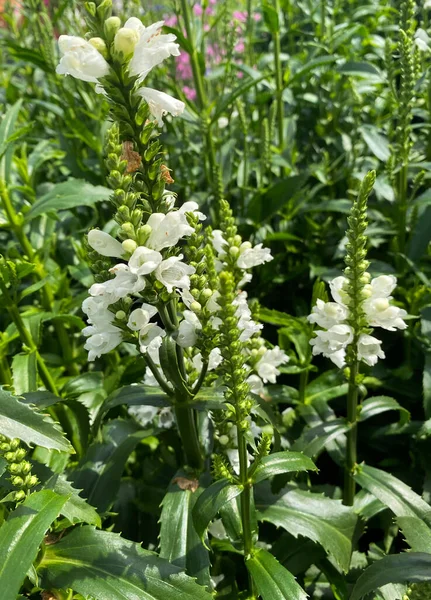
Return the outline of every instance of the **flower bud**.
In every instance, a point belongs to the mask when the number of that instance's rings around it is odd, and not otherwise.
[[[11,478],[11,482],[14,487],[21,487],[24,485],[24,481],[20,476],[16,476]]]
[[[122,246],[126,253],[132,254],[135,251],[138,246],[136,242],[132,239],[127,239],[122,242]]]
[[[232,257],[236,258],[238,256],[240,252],[239,248],[235,246],[231,246],[229,249],[229,253]]]
[[[126,313],[122,310],[116,311],[115,318],[119,320],[124,320],[126,316]]]
[[[39,481],[37,477],[34,475],[28,475],[26,478],[25,482],[28,488],[29,487],[33,487],[37,485]]]
[[[15,492],[15,496],[14,498],[15,502],[20,502],[26,498],[26,494],[23,489]]]
[[[126,234],[130,236],[134,235],[134,228],[131,222],[126,222],[121,225],[121,230]]]
[[[106,45],[103,39],[99,37],[94,37],[89,40],[89,42],[104,58],[108,58],[108,53]]]
[[[133,54],[136,45],[139,39],[139,34],[137,30],[132,29],[123,27],[118,30],[115,36],[114,43],[114,49],[117,54],[122,54],[124,58],[128,58],[129,56]]]
[[[190,310],[196,313],[201,311],[202,309],[202,307],[200,303],[196,301],[195,301],[190,304]]]
[[[110,42],[114,39],[115,35],[121,27],[121,22],[120,18],[116,16],[112,16],[105,20],[104,27],[105,35],[109,42]]]
[[[151,233],[152,229],[150,225],[146,224],[138,228],[138,240],[141,245],[144,245],[148,238]]]
[[[237,234],[235,235],[233,240],[234,244],[239,246],[241,244],[242,240],[241,236]]]
[[[229,442],[229,437],[226,435],[221,435],[219,439],[220,444],[224,446],[228,444]]]

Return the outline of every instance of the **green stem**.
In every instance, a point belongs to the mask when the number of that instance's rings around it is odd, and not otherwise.
[[[276,93],[277,105],[278,127],[278,145],[281,152],[283,149],[283,145],[284,129],[283,125],[284,111],[282,96],[283,90],[283,77],[281,61],[281,49],[280,28],[279,26],[273,35],[275,68],[276,78]],[[277,12],[278,17],[280,17],[281,10],[280,9],[280,0],[274,0],[275,4],[275,9]]]
[[[249,66],[253,66],[254,63],[253,40],[254,31],[253,26],[252,3],[252,0],[247,0],[247,48],[248,62]]]
[[[193,391],[193,395],[196,395],[199,391],[202,386],[206,376],[208,369],[208,362],[204,362],[202,368],[201,372],[197,381],[192,391]]]
[[[356,379],[359,372],[359,363],[357,360],[351,365],[348,391],[347,404],[347,418],[350,428],[346,435],[347,439],[346,449],[345,472],[344,486],[343,503],[348,506],[352,506],[354,501],[356,485],[353,476],[353,470],[357,460],[357,418],[358,396],[358,387]]]
[[[398,250],[401,254],[405,254],[406,236],[406,226],[407,204],[408,180],[408,165],[404,162],[398,175]]]
[[[174,408],[178,430],[180,435],[187,465],[197,471],[201,471],[203,467],[203,463],[202,454],[197,431],[195,416],[195,411],[183,402],[178,402]]]
[[[145,360],[147,365],[150,369],[162,390],[170,396],[173,396],[173,391],[162,377],[158,368],[151,358],[147,352],[145,355]]]

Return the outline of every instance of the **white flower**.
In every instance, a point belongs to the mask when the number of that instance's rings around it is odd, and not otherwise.
[[[159,384],[153,373],[149,367],[146,367],[146,369],[144,379],[144,384],[150,386],[158,386]]]
[[[144,405],[140,406],[133,406],[128,409],[129,414],[137,420],[141,426],[146,427],[150,423],[151,423],[157,414],[159,410],[157,407]]]
[[[227,243],[223,236],[222,230],[218,230],[216,229],[212,231],[212,240],[213,246],[218,255],[224,256],[226,253],[225,248],[226,250]]]
[[[395,288],[397,283],[396,277],[392,275],[383,275],[372,279],[370,284],[369,284],[372,298],[390,298],[390,295]]]
[[[151,227],[151,232],[146,243],[148,247],[158,251],[170,247],[175,246],[182,237],[190,235],[194,232],[194,228],[189,225],[185,214],[179,211],[172,211],[167,214],[157,213],[153,213],[147,221],[147,225]]]
[[[159,266],[162,261],[162,256],[159,252],[143,246],[139,246],[133,253],[128,262],[131,273],[138,275],[146,275],[151,273]]]
[[[222,357],[220,349],[216,347],[216,348],[212,349],[209,356],[208,363],[208,371],[211,371],[217,368],[223,361],[223,357]],[[196,370],[200,373],[202,370],[203,365],[202,354],[198,353],[193,357],[192,362]]]
[[[127,325],[130,329],[134,331],[138,331],[148,324],[151,318],[157,313],[157,309],[149,304],[143,303],[141,308],[133,310],[130,314],[129,319]]]
[[[118,346],[122,340],[122,334],[121,330],[108,322],[104,323],[99,323],[84,328],[82,332],[84,336],[88,337],[84,347],[88,352],[88,360],[91,362],[100,357],[101,355],[109,352]]]
[[[385,356],[384,352],[381,349],[381,341],[374,337],[366,334],[361,334],[358,341],[358,359],[366,363],[367,365],[372,366],[376,364],[379,358],[383,359]]]
[[[240,254],[237,260],[237,265],[242,269],[247,269],[263,264],[272,260],[273,258],[269,249],[267,248],[263,248],[263,244],[259,244],[254,247],[250,247],[249,242],[244,242],[240,248]]]
[[[139,334],[139,339],[140,349],[141,353],[145,354],[149,346],[159,337],[166,335],[166,332],[162,328],[157,325],[153,323],[149,323],[140,329]]]
[[[344,276],[340,276],[333,279],[329,284],[332,296],[335,302],[344,306],[349,302],[349,297],[345,289],[349,281]]]
[[[403,321],[403,317],[407,317],[407,312],[403,309],[390,305],[387,298],[372,298],[365,301],[363,306],[369,325],[373,327],[381,327],[392,332],[398,329],[402,330],[407,328],[407,324]]]
[[[89,292],[92,296],[105,296],[108,304],[112,304],[116,302],[120,299],[134,293],[140,292],[145,288],[146,282],[144,277],[142,276],[131,273],[129,267],[124,264],[118,264],[110,269],[110,272],[115,273],[115,278],[99,284],[98,283],[91,285]]]
[[[171,408],[167,407],[161,410],[159,414],[158,425],[161,428],[167,428],[165,429],[172,427],[174,423],[174,418],[173,413]]]
[[[89,245],[102,256],[121,258],[125,253],[121,243],[110,235],[100,230],[94,229],[89,232],[87,237]]]
[[[419,49],[420,50],[424,52],[429,52],[431,49],[429,44],[431,40],[426,31],[421,28],[419,28],[416,32],[414,37],[414,41],[416,45]]]
[[[163,126],[163,116],[170,114],[173,116],[179,116],[184,111],[185,103],[163,92],[151,88],[143,87],[136,90],[136,93],[146,101],[149,107],[151,115],[156,119],[158,126]]]
[[[198,336],[198,331],[202,329],[202,326],[197,316],[193,311],[185,310],[183,314],[183,319],[179,325],[177,338],[176,340],[177,344],[184,348],[192,347],[196,344]]]
[[[332,327],[327,331],[320,330],[315,332],[317,336],[309,342],[313,347],[313,355],[321,354],[332,361],[340,368],[345,364],[345,350],[347,346],[353,339],[353,331],[351,327],[345,324],[340,324]]]
[[[192,201],[187,201],[179,208],[178,212],[183,213],[193,213],[193,215],[197,217],[200,221],[206,220],[206,215],[198,210],[199,206],[196,202]]]
[[[101,318],[100,317],[101,314],[105,316],[105,312],[108,305],[107,297],[101,296],[92,297],[94,296],[89,296],[83,301],[82,306],[82,310],[88,317],[88,322],[93,322],[93,319]],[[108,313],[112,316],[113,317],[112,313]]]
[[[61,35],[59,39],[59,47],[62,57],[59,64],[56,68],[56,73],[63,75],[71,75],[78,79],[89,82],[97,83],[98,79],[108,75],[110,69],[108,64],[101,54],[95,48],[91,43],[77,36],[73,36]]]
[[[170,56],[180,56],[179,45],[175,42],[176,36],[172,34],[161,34],[161,28],[165,21],[157,22],[145,28],[139,19],[132,17],[126,21],[124,28],[128,28],[137,31],[139,39],[135,46],[133,56],[129,64],[129,74],[138,76],[141,82],[151,70],[154,67]]]
[[[190,280],[189,276],[195,272],[195,268],[182,262],[183,255],[179,255],[178,257],[174,256],[162,261],[155,271],[155,278],[164,285],[169,293],[173,292],[173,288],[183,288],[190,289]]]
[[[431,0],[425,0],[424,5],[424,9],[430,9],[431,7]]]
[[[139,34],[138,30],[128,27],[122,27],[116,32],[114,40],[114,50],[118,53],[122,53],[126,57],[130,56],[134,51],[137,44],[139,40]]]
[[[241,291],[236,297],[232,304],[238,307],[236,310],[235,315],[238,319],[238,327],[241,332],[240,337],[240,341],[244,342],[251,338],[254,334],[258,332],[263,328],[263,324],[258,324],[251,319],[251,312],[247,300],[247,292]]]
[[[251,393],[258,395],[261,394],[264,390],[264,385],[262,380],[258,375],[254,374],[252,374],[246,380],[249,385]]]
[[[273,349],[267,350],[260,360],[256,364],[255,368],[259,376],[264,382],[276,383],[276,378],[280,373],[277,367],[288,362],[289,359],[285,353],[276,345]]]
[[[346,307],[336,302],[325,302],[318,298],[316,304],[312,309],[312,312],[307,319],[310,323],[314,323],[323,328],[328,329],[337,324],[339,324],[346,320],[348,312]]]

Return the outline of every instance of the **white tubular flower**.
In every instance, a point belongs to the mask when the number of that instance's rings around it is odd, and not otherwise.
[[[258,395],[264,392],[264,385],[262,380],[258,375],[254,374],[252,374],[246,380],[250,388],[251,393]]]
[[[365,362],[368,366],[374,366],[377,362],[379,358],[385,358],[385,354],[381,348],[381,341],[374,337],[366,334],[361,334],[358,341],[358,360]]]
[[[201,221],[206,220],[206,215],[198,210],[199,206],[196,202],[192,201],[187,201],[179,208],[178,212],[185,213],[192,213]]]
[[[141,308],[133,310],[130,314],[129,319],[127,325],[130,329],[134,331],[138,331],[148,324],[150,320],[157,312],[156,308],[146,303],[143,303]]]
[[[330,360],[340,368],[344,367],[346,354],[345,350],[348,344],[352,342],[353,338],[353,331],[351,327],[345,324],[342,324],[334,326],[327,331],[316,331],[316,337],[309,342],[313,347],[313,355],[321,354]]]
[[[390,295],[395,288],[397,283],[396,277],[392,275],[384,275],[372,279],[370,283],[371,298],[389,298],[390,300]]]
[[[258,324],[251,319],[251,312],[247,300],[247,294],[245,291],[241,291],[236,297],[233,304],[239,307],[236,310],[235,314],[238,319],[238,327],[241,332],[240,337],[240,341],[244,342],[251,338],[254,334],[258,332],[263,328],[263,324]]]
[[[277,367],[288,362],[289,359],[285,353],[276,345],[273,349],[267,350],[260,360],[256,364],[255,368],[259,376],[264,382],[276,383],[276,378],[280,373]]]
[[[130,56],[134,51],[137,44],[139,40],[139,33],[137,29],[130,28],[125,26],[119,29],[115,35],[114,40],[114,51],[118,53],[122,53],[126,57]]]
[[[335,302],[325,302],[318,298],[316,304],[312,309],[312,313],[306,318],[310,323],[314,323],[323,328],[329,329],[335,325],[343,323],[347,319],[348,313],[347,308],[344,306]]]
[[[329,283],[331,294],[336,303],[341,304],[339,305],[345,306],[348,304],[349,298],[347,293],[345,290],[348,284],[348,280],[344,276],[340,276],[335,278]]]
[[[119,258],[123,257],[125,253],[121,243],[110,235],[100,230],[94,229],[89,232],[87,237],[89,245],[102,256]]]
[[[164,285],[169,293],[172,293],[174,288],[189,289],[190,287],[190,278],[189,276],[195,272],[195,268],[182,262],[183,255],[179,255],[178,257],[174,256],[162,261],[155,271],[155,278]]]
[[[156,407],[143,405],[141,406],[133,406],[128,409],[128,413],[137,420],[141,426],[146,427],[150,423],[151,423],[160,410]]]
[[[80,37],[74,36],[61,35],[59,39],[59,49],[62,56],[60,62],[56,68],[56,73],[62,75],[70,75],[78,79],[89,82],[98,83],[98,79],[108,75],[110,68],[107,62],[94,46],[89,42]]]
[[[183,314],[184,317],[179,326],[178,331],[178,335],[176,341],[178,345],[184,348],[192,347],[196,344],[198,337],[198,332],[203,328],[197,316],[194,312],[186,310]]]
[[[223,358],[221,354],[221,350],[217,347],[210,351],[208,362],[208,371],[211,371],[215,369],[223,362]],[[200,373],[202,370],[203,365],[202,354],[198,353],[193,357],[192,362],[196,370]]]
[[[428,35],[426,31],[421,28],[419,28],[416,32],[414,38],[414,42],[419,50],[423,51],[424,52],[428,52],[431,50],[430,45],[431,38]]]
[[[159,252],[143,246],[139,246],[133,253],[128,262],[130,272],[136,275],[146,275],[151,273],[159,266],[162,261],[162,256]]]
[[[242,269],[248,269],[265,263],[273,260],[270,250],[271,249],[265,248],[264,249],[262,244],[259,244],[254,247],[250,247],[249,242],[244,242],[240,248],[240,254],[237,261],[237,265]]]
[[[146,282],[143,276],[131,273],[129,267],[126,265],[121,263],[111,268],[110,271],[115,274],[115,278],[99,284],[93,284],[90,288],[89,293],[93,296],[101,296],[106,297],[107,304],[112,304],[116,302],[120,299],[132,294],[140,292],[145,288]]]
[[[109,352],[118,346],[122,341],[122,334],[121,330],[108,322],[106,323],[99,323],[84,328],[82,332],[84,336],[88,337],[84,347],[88,352],[88,357],[89,363],[100,357],[100,356]]]
[[[140,349],[141,353],[145,354],[151,345],[157,338],[165,336],[166,332],[162,328],[157,325],[153,323],[149,323],[143,327],[142,327],[139,333],[139,339]]]
[[[226,255],[226,249],[227,243],[223,236],[222,230],[218,230],[216,229],[212,231],[212,240],[213,246],[219,257]]]
[[[151,115],[155,118],[159,127],[163,127],[163,118],[166,114],[170,114],[173,116],[178,116],[182,114],[185,107],[185,103],[163,92],[149,88],[143,87],[136,90],[136,93],[146,101],[149,107]]]
[[[397,328],[402,330],[407,328],[407,324],[402,319],[407,316],[407,312],[405,310],[395,306],[391,306],[387,298],[372,298],[364,302],[363,306],[369,325],[373,327],[380,327],[390,331],[395,331]]]
[[[106,318],[108,312],[111,317],[112,322],[113,314],[106,310],[106,309],[109,304],[107,301],[107,297],[101,296],[90,296],[84,300],[82,304],[82,311],[86,314],[88,318],[88,322],[91,323],[95,320],[100,319],[101,315]]]
[[[144,26],[139,19],[132,17],[126,21],[124,28],[128,28],[137,31],[139,39],[134,49],[134,53],[129,65],[129,73],[138,77],[141,82],[150,71],[164,60],[170,56],[180,56],[179,44],[175,43],[176,36],[172,34],[161,34],[161,28],[165,21],[157,22],[147,27]]]
[[[170,407],[165,407],[160,411],[158,421],[158,427],[167,429],[173,426],[174,422],[174,418],[173,413]]]
[[[153,373],[149,367],[146,367],[146,369],[143,383],[146,385],[151,386],[159,386],[159,384]]]
[[[152,249],[159,251],[163,249],[175,246],[182,237],[191,235],[195,230],[188,223],[185,214],[178,211],[174,211],[167,214],[157,213],[153,213],[147,221],[147,225],[151,228],[151,232],[147,241],[147,246]]]

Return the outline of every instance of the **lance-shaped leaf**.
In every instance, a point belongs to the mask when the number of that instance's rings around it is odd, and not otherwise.
[[[34,444],[45,448],[58,450],[62,451],[73,452],[73,448],[55,424],[46,420],[44,416],[3,388],[0,388],[0,433],[11,439],[18,438],[27,444]]]
[[[387,556],[376,562],[366,569],[364,573],[358,579],[351,595],[350,600],[359,600],[367,594],[389,583],[401,583],[405,582],[414,583],[431,581],[431,554],[410,552],[404,554]]]
[[[304,432],[292,446],[292,450],[303,452],[306,456],[314,457],[318,455],[325,447],[330,445],[335,440],[348,431],[349,427],[345,420],[340,418],[319,424],[304,431]]]
[[[193,519],[196,531],[203,543],[204,541],[205,533],[211,520],[216,516],[222,506],[237,496],[242,492],[242,486],[233,484],[226,479],[220,479],[205,489],[198,499],[193,510]]]
[[[38,567],[38,572],[43,588],[71,588],[85,597],[90,596],[102,600],[210,600],[213,596],[191,578],[181,572],[181,569],[160,558],[156,554],[143,549],[140,544],[128,541],[116,534],[95,530],[90,525],[75,529],[58,543],[48,546]]]
[[[153,430],[142,430],[135,422],[117,419],[108,423],[102,430],[102,442],[97,441],[92,444],[73,475],[73,483],[75,487],[83,490],[83,494],[87,501],[101,512],[106,511],[114,500],[119,487],[125,464],[130,454],[141,440],[153,434]]]
[[[267,550],[260,549],[255,551],[251,557],[246,560],[246,566],[254,581],[258,592],[263,600],[306,600],[308,596],[296,581],[293,575],[284,567]]]
[[[412,550],[416,552],[427,552],[431,554],[431,529],[425,522],[418,518],[405,516],[406,517],[398,517],[397,522]]]
[[[38,550],[49,527],[59,514],[64,504],[67,500],[67,496],[60,496],[50,490],[43,490],[32,494],[14,511],[10,515],[0,528],[0,587],[2,600],[15,600],[21,584],[37,555]]]
[[[364,488],[370,492],[384,504],[393,511],[396,516],[401,517],[407,516],[416,517],[423,520],[431,527],[431,507],[417,494],[411,490],[411,488],[395,477],[387,473],[376,468],[365,465],[360,465],[354,477],[357,482]]]
[[[375,396],[377,397],[372,397],[364,401],[361,406],[361,410],[359,416],[359,421],[364,421],[379,414],[381,414],[385,412],[395,410],[400,412],[400,427],[409,421],[410,417],[409,411],[404,408],[393,398],[386,396]]]
[[[44,489],[52,489],[55,493],[68,498],[61,510],[61,514],[73,524],[81,522],[101,527],[101,520],[96,510],[85,501],[79,494],[81,490],[76,490],[66,478],[59,474],[53,474],[51,478],[44,485]]]
[[[333,557],[344,571],[348,572],[352,548],[352,539],[356,525],[357,517],[351,508],[343,506],[341,501],[327,498],[322,495],[308,492],[288,486],[278,495],[273,495],[267,485],[256,487],[256,507],[258,511],[258,519],[270,522],[277,526],[281,527],[296,537],[303,536],[321,544],[326,551]]]
[[[280,452],[274,453],[264,457],[259,463],[255,471],[251,468],[250,475],[253,475],[253,479],[257,483],[276,475],[290,472],[294,472],[312,470],[316,471],[317,468],[311,459],[307,456],[299,452],[282,451],[284,452]]]
[[[171,484],[168,491],[163,500],[160,521],[161,526],[160,533],[160,557],[179,567],[189,575],[196,578],[198,583],[202,585],[208,585],[210,581],[209,574],[209,558],[208,551],[204,546],[195,530],[192,515],[192,510],[202,492],[202,488],[198,488],[198,481],[188,479],[180,474]]]

